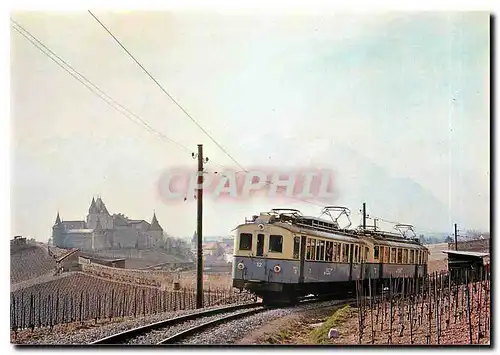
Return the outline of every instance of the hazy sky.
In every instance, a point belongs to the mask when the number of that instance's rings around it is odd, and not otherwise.
[[[340,188],[336,204],[344,204],[356,211],[366,200],[372,213],[390,220],[405,218],[422,230],[451,231],[455,221],[463,228],[488,229],[490,212],[489,43],[489,13],[338,14],[334,16],[234,16],[203,13],[120,13],[95,13],[189,113],[246,168],[264,163],[273,167],[321,165],[336,170],[346,189]],[[132,218],[150,220],[154,209],[161,224],[170,235],[191,235],[196,227],[196,202],[163,203],[156,186],[163,171],[177,165],[196,170],[196,161],[186,152],[162,140],[108,106],[15,31],[11,29],[12,195],[12,235],[22,234],[46,241],[58,210],[64,220],[85,219],[92,196],[101,195],[111,214],[120,212]],[[139,115],[158,131],[195,151],[200,142],[210,160],[206,170],[217,170],[219,164],[240,169],[200,131],[136,65],[88,13],[12,13],[12,18],[120,103]],[[389,199],[393,180],[409,182],[426,193],[445,214],[434,220],[421,217],[430,206],[401,203],[396,210],[369,204],[379,186],[370,186],[372,170],[360,168],[364,161],[383,174]],[[257,200],[235,204],[211,201],[205,198],[204,235],[226,234],[246,217],[271,207],[284,206],[282,201]],[[286,204],[316,214],[320,208],[303,203]],[[359,198],[350,199],[347,191],[368,191]],[[405,201],[406,184],[397,201]]]

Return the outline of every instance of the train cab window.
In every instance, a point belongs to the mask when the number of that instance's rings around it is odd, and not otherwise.
[[[390,263],[396,263],[396,248],[391,248]]]
[[[398,248],[397,251],[398,249],[397,256],[397,263],[401,264],[403,261],[402,254],[403,256],[402,251],[402,249]]]
[[[414,250],[410,250],[409,253],[409,264],[414,264]]]
[[[374,260],[377,261],[379,260],[379,246],[374,246]]]
[[[293,257],[295,259],[299,259],[300,251],[300,237],[294,237]]]
[[[403,252],[403,263],[406,264],[408,263],[408,249],[404,249]]]
[[[365,247],[365,250],[364,261],[367,262],[369,257],[369,248],[367,247]]]
[[[326,241],[326,253],[325,260],[328,262],[332,262],[333,260],[333,242]]]
[[[252,234],[248,233],[240,233],[239,250],[251,250],[252,248]]]
[[[417,257],[418,263],[419,264],[421,264],[421,252],[419,251],[417,251],[418,259]]]
[[[386,263],[390,263],[390,247],[386,247],[388,246],[384,247],[384,253],[383,262]]]
[[[283,236],[281,235],[270,235],[269,242],[269,252],[282,253],[283,241]]]

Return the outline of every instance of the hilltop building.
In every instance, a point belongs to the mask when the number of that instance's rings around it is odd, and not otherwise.
[[[133,220],[126,217],[122,214],[110,214],[101,198],[99,197],[95,200],[93,197],[87,216],[86,221],[63,221],[58,213],[53,228],[52,239],[55,246],[62,248],[76,248],[87,251],[94,250],[117,249],[125,248],[146,249],[155,248],[161,246],[163,239],[163,229],[160,225],[154,212],[151,223],[149,223],[144,220]]]

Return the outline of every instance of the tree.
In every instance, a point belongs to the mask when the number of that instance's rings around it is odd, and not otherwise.
[[[453,241],[453,239],[449,236],[447,236],[444,241],[447,243],[452,243]]]

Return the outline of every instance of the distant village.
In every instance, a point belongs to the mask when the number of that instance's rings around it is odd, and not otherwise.
[[[204,238],[203,247],[203,258],[205,267],[215,271],[219,271],[219,269],[225,269],[230,266],[233,260],[234,242],[234,238],[230,237],[213,237],[209,238]],[[191,240],[191,251],[193,255],[196,255],[197,249],[197,235],[195,232]],[[208,239],[217,239],[213,241],[205,241]]]

